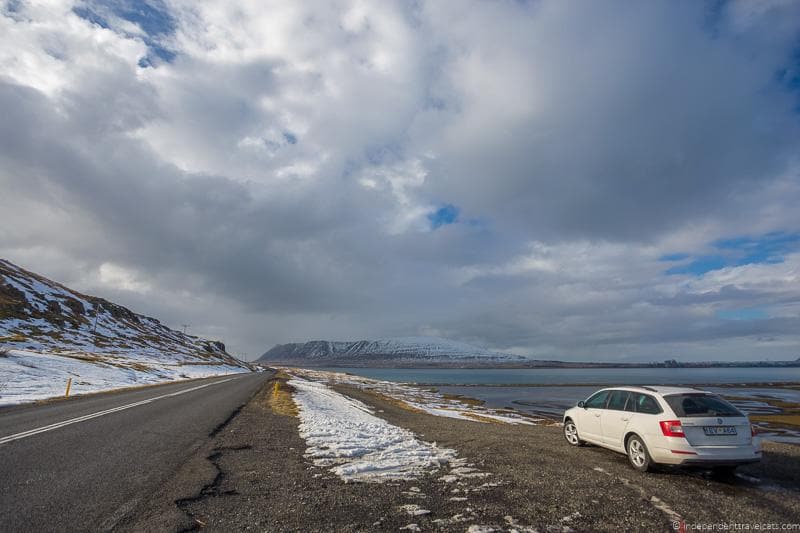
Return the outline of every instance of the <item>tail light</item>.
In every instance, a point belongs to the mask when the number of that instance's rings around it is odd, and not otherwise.
[[[685,435],[680,420],[670,420],[668,421],[663,421],[659,422],[663,435],[669,437],[685,437]]]
[[[758,433],[758,428],[754,425],[751,422],[750,426],[751,430],[751,437],[756,437]]]

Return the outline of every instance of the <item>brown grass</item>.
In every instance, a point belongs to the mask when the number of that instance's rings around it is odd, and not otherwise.
[[[482,406],[485,402],[481,400],[457,394],[443,394],[443,398],[461,403],[466,405],[473,406]]]
[[[98,364],[103,364],[107,363],[104,357],[92,354],[80,353],[82,354],[60,354],[64,357],[83,361]]]
[[[795,412],[793,413],[766,415],[750,415],[750,420],[754,422],[762,422],[777,426],[800,426],[800,412]]]
[[[381,393],[369,390],[364,391],[371,394],[381,400],[403,409],[411,412],[420,413],[424,414],[426,412],[418,408],[414,407],[403,401],[383,394]]]
[[[135,362],[133,363],[129,363],[125,366],[130,369],[142,372],[151,372],[152,368],[148,366],[141,363]]]
[[[298,411],[296,405],[293,400],[292,395],[295,389],[284,380],[280,379],[275,379],[271,381],[270,388],[265,396],[265,405],[276,414],[284,416],[298,416]]]
[[[505,425],[504,423],[496,419],[479,415],[474,413],[462,412],[463,416],[473,419],[477,421],[495,424],[500,425]]]
[[[278,370],[275,374],[273,379],[280,380],[284,382],[286,382],[292,379],[292,376],[288,374],[282,370]]]

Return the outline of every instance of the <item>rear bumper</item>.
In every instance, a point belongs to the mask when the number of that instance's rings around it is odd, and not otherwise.
[[[654,461],[658,463],[676,465],[719,466],[730,466],[757,462],[761,460],[762,455],[760,443],[755,438],[753,444],[738,446],[698,446],[694,447],[685,442],[678,442],[674,442],[668,444],[669,448],[656,447],[651,450],[651,455]]]
[[[734,466],[755,463],[762,461],[760,457],[757,458],[730,460],[692,459],[688,459],[678,464],[688,466]]]

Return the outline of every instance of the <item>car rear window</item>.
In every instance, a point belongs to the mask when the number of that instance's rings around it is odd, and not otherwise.
[[[696,393],[698,394],[678,394],[665,396],[664,398],[677,416],[683,418],[717,416],[732,416],[739,417],[744,416],[738,409],[728,402],[717,396],[708,394]]]

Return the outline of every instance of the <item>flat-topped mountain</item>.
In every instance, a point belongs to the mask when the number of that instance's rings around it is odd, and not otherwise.
[[[454,365],[465,366],[469,365],[518,364],[528,361],[524,357],[490,351],[464,343],[433,337],[403,337],[349,342],[321,341],[277,345],[262,355],[258,362],[269,363],[286,363],[322,366],[328,365],[345,366],[369,366]]]

